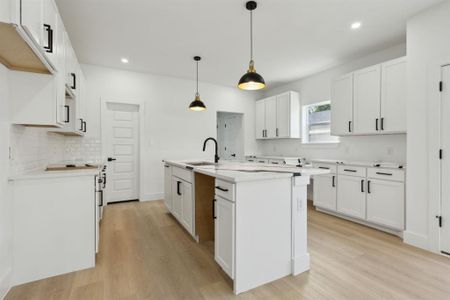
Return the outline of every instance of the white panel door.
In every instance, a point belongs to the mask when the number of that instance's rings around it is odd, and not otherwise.
[[[172,210],[172,204],[173,203],[172,196],[172,170],[171,166],[165,164],[164,169],[164,202],[167,209],[171,212]]]
[[[336,174],[326,174],[324,175],[320,175],[314,176],[313,189],[313,202],[314,206],[315,206],[329,210],[336,211],[337,207],[336,196],[337,198],[336,183],[337,185]]]
[[[242,114],[222,113],[218,120],[217,129],[217,133],[219,148],[219,157],[224,160],[241,160],[244,156],[243,140],[242,123]]]
[[[255,125],[256,131],[256,138],[259,139],[263,139],[265,135],[266,124],[265,121],[265,100],[261,100],[256,102],[256,112],[255,116],[256,120],[256,127]]]
[[[291,121],[290,114],[291,116],[290,107],[290,103],[291,99],[290,97],[290,93],[285,93],[277,96],[277,107],[276,111],[277,117],[276,115],[277,124],[276,133],[276,137],[281,138],[290,138],[290,129]]]
[[[175,176],[172,176],[172,181],[171,185],[172,193],[172,214],[179,220],[181,219],[182,207],[182,180]]]
[[[450,117],[449,119],[450,111],[450,66],[446,66],[442,68],[442,77],[443,89],[441,95],[441,147],[443,150],[443,156],[441,162],[441,208],[442,226],[440,229],[440,250],[450,254],[450,178]]]
[[[382,132],[406,132],[406,60],[404,57],[399,59],[393,60],[382,64],[382,79],[381,110],[381,115],[380,128]]]
[[[193,232],[193,197],[192,184],[185,181],[183,181],[182,184],[181,194],[182,201],[181,222],[188,232],[191,233]]]
[[[350,134],[353,130],[353,74],[348,74],[346,75],[334,80],[331,85],[331,135],[345,135]]]
[[[354,72],[354,133],[359,134],[366,134],[377,133],[380,128],[380,112],[381,90],[381,68],[380,64],[375,66],[371,67]]]
[[[337,211],[343,214],[353,217],[362,219],[366,219],[366,202],[365,183],[365,179],[361,177],[357,177],[344,175],[339,175],[339,184],[337,200]]]
[[[265,111],[266,133],[266,138],[275,138],[276,136],[277,120],[277,101],[276,97],[271,97],[265,100]]]
[[[214,202],[215,208],[215,213],[214,217],[215,223],[215,259],[216,261],[230,278],[234,279],[234,272],[233,268],[234,262],[234,240],[235,242],[234,233],[235,228],[234,207],[234,203],[217,196]]]
[[[104,128],[102,132],[106,135],[105,140],[106,144],[105,147],[109,162],[107,164],[107,183],[105,193],[105,197],[108,203],[113,202],[139,199],[139,141],[139,117],[138,106],[134,105],[114,103],[107,103],[106,107]]]
[[[43,0],[21,0],[21,23],[23,27],[28,34],[33,38],[37,45],[42,45],[44,28],[43,25]]]
[[[405,207],[404,205],[405,201],[404,192],[404,183],[392,181],[369,179],[367,186],[367,221],[390,227],[399,230],[404,230],[404,211]]]

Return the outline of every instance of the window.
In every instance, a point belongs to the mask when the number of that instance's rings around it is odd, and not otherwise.
[[[302,111],[303,115],[302,138],[302,143],[335,143],[339,142],[339,138],[335,136],[331,136],[331,105],[330,101],[325,101],[323,102],[315,103],[303,106]]]

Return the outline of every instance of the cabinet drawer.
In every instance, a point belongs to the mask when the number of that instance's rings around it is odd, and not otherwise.
[[[281,165],[285,164],[284,160],[272,159],[274,160],[269,160],[269,164],[277,165]]]
[[[317,168],[321,169],[330,170],[330,173],[337,173],[337,165],[335,164],[329,163],[313,163],[314,167]]]
[[[234,184],[229,182],[224,181],[219,179],[216,179],[215,182],[215,194],[219,196],[234,202]]]
[[[387,180],[398,181],[402,181],[402,183],[405,179],[405,174],[403,170],[393,169],[372,168],[368,168],[367,173],[367,177],[369,178]]]
[[[173,167],[172,170],[172,175],[184,180],[190,183],[192,183],[192,171],[185,169],[177,167]]]
[[[269,161],[266,159],[260,159],[258,158],[254,161],[258,163],[263,163],[267,164]]]
[[[338,174],[353,176],[364,177],[366,177],[366,169],[365,167],[349,166],[343,165],[339,165],[338,168]]]

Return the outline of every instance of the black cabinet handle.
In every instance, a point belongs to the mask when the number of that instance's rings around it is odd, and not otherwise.
[[[344,169],[344,171],[349,172],[353,172],[353,173],[357,172],[357,170],[351,169]]]
[[[177,194],[181,196],[180,187],[181,182],[179,181],[177,181]]]
[[[384,118],[381,118],[381,125],[380,123],[381,130],[384,130]]]
[[[82,124],[83,132],[86,133],[87,131],[87,125],[86,121],[83,121]]]
[[[166,168],[170,168],[170,166],[166,165],[165,166]]]
[[[106,187],[107,178],[106,173],[103,173],[103,188],[107,188]]]
[[[215,199],[213,199],[212,210],[213,219],[216,219],[217,218],[215,212],[215,204],[217,200]]]
[[[68,105],[64,105],[64,106],[66,110],[66,120],[63,122],[68,123],[70,122],[70,107]]]
[[[377,175],[382,175],[391,176],[394,174],[390,173],[380,172],[376,172]]]
[[[332,187],[335,187],[335,177],[333,174],[332,179]]]
[[[116,161],[116,158],[108,157],[107,160],[108,162],[115,161]]]
[[[225,188],[219,187],[221,186],[216,186],[215,188],[219,190],[224,192],[228,192],[229,190]]]
[[[375,121],[376,125],[375,128],[376,126],[376,131],[380,130],[379,129],[378,122],[379,124],[379,120],[380,119],[376,118],[376,123]]]
[[[53,53],[53,30],[52,30],[50,25],[48,24],[44,24],[44,28],[47,33],[47,41],[48,45],[43,47],[47,53]]]
[[[361,182],[361,192],[364,193],[364,181],[366,180],[362,179]]]
[[[80,120],[80,126],[79,131],[83,131],[83,118],[78,119]]]
[[[76,88],[76,74],[74,73],[70,73],[71,76],[73,81],[72,84],[71,89],[75,90]]]
[[[276,128],[276,135],[278,138],[279,134],[279,130],[280,129]]]
[[[324,169],[328,170],[331,168],[319,166],[318,168],[320,169]]]
[[[352,121],[348,121],[348,130],[351,134],[352,130],[351,129]]]
[[[103,206],[103,197],[104,193],[103,195],[103,190],[101,190],[99,191],[100,195],[100,201],[99,206]]]
[[[367,191],[369,195],[371,193],[370,186],[371,181],[369,180],[368,179],[367,186]]]

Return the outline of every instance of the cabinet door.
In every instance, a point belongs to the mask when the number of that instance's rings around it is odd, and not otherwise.
[[[56,75],[54,75],[57,79],[56,87],[57,91],[57,123],[64,125],[67,120],[65,104],[66,104],[65,81],[65,34],[63,30],[63,24],[61,19],[57,14],[57,24],[56,26],[57,30],[54,34],[55,37],[54,46],[56,53],[56,58],[54,57],[52,58],[54,62],[55,66],[58,71]]]
[[[42,45],[44,28],[43,25],[44,24],[43,19],[43,0],[21,0],[21,24],[25,30],[32,38],[36,43],[38,45]]]
[[[234,203],[231,202],[220,197],[216,197],[215,206],[215,216],[214,214],[215,222],[215,259],[216,261],[230,278],[234,279],[234,244],[235,238],[234,234],[235,230],[235,224]]]
[[[359,134],[366,134],[377,133],[380,128],[380,112],[381,90],[381,65],[377,65],[365,69],[354,72],[354,133]]]
[[[400,182],[388,181],[382,180],[370,179],[368,180],[367,203],[367,221],[368,221],[400,230],[404,230],[404,212],[405,206],[404,187],[404,183]]]
[[[290,136],[291,117],[290,104],[291,98],[290,93],[286,93],[276,97],[277,99],[276,116],[276,120],[277,124],[276,129],[275,136],[279,138],[289,138]]]
[[[336,211],[337,207],[336,198],[337,197],[336,184],[337,182],[335,174],[327,174],[325,175],[320,175],[314,176],[313,191],[313,202],[314,206],[320,207],[329,210]]]
[[[193,230],[193,201],[192,184],[187,182],[183,181],[182,186],[182,203],[181,222],[188,232],[192,234]]]
[[[166,165],[164,167],[164,202],[167,209],[171,212],[172,210],[172,171],[170,166]]]
[[[339,175],[338,182],[339,186],[338,190],[337,203],[337,211],[343,214],[353,217],[362,219],[366,219],[366,203],[365,182],[365,178],[343,175]]]
[[[182,180],[174,176],[172,176],[172,182],[171,186],[172,190],[172,214],[179,220],[181,219],[182,205],[182,195],[181,191],[182,187]]]
[[[388,133],[393,132],[406,132],[406,58],[401,58],[382,64],[382,81],[381,88],[382,86],[381,103],[381,120],[380,129],[384,132]]]
[[[84,135],[87,131],[87,126],[88,128],[86,117],[86,82],[84,77],[79,66],[76,70],[77,78],[77,85],[78,93],[76,93],[77,97],[75,100],[76,104],[76,126],[75,130],[79,132]]]
[[[353,74],[348,74],[337,79],[332,82],[331,91],[331,135],[346,135],[351,133],[353,129]]]
[[[256,115],[255,113],[256,124],[255,129],[256,127],[256,138],[259,139],[263,139],[264,137],[264,132],[266,128],[265,119],[265,100],[261,100],[256,102]]]
[[[266,134],[266,138],[275,138],[276,136],[277,120],[277,101],[276,97],[272,97],[265,100],[265,112]]]
[[[55,2],[52,0],[43,0],[43,33],[41,45],[42,46],[47,57],[50,61],[53,66],[59,71],[58,67],[60,63],[58,55],[58,44],[61,38],[62,24],[58,24],[59,14]]]

